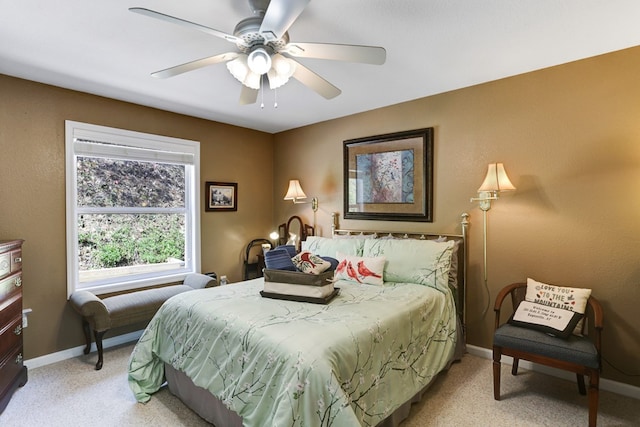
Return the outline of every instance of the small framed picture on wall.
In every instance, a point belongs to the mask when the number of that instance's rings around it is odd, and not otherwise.
[[[205,211],[211,212],[220,211],[237,211],[237,183],[211,182],[205,182]]]

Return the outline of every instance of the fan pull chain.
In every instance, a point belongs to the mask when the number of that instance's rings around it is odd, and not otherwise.
[[[264,109],[264,75],[261,75],[260,80],[260,84],[261,100],[261,104],[260,108],[263,109]]]

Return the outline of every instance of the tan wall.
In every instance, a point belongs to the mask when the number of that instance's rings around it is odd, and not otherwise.
[[[232,282],[241,280],[242,255],[246,244],[253,238],[267,236],[273,227],[272,208],[273,135],[179,115],[0,75],[0,239],[21,238],[26,240],[23,250],[24,306],[33,309],[24,337],[25,355],[27,359],[81,345],[82,335],[79,318],[66,303],[64,120],[70,120],[201,141],[201,195],[206,181],[238,182],[238,212],[201,212],[202,270],[226,274]]]
[[[342,153],[343,140],[425,127],[435,127],[434,223],[341,221],[342,227],[458,232],[459,215],[465,211],[471,214],[468,302],[468,343],[491,348],[493,311],[482,314],[502,286],[531,277],[559,285],[591,288],[605,309],[604,358],[621,370],[636,374],[636,378],[622,375],[605,362],[603,376],[640,387],[638,360],[640,349],[640,249],[640,83],[640,48],[627,50],[422,99],[282,133],[276,135],[274,186],[275,222],[281,222],[294,213],[314,221],[309,205],[293,205],[282,200],[288,179],[299,178],[307,195],[319,197],[320,207],[316,219],[323,235],[330,234],[330,212],[343,212]],[[503,161],[517,190],[500,198],[489,211],[488,270],[489,299],[482,280],[482,215],[476,204],[470,203],[484,177],[488,162]]]
[[[640,47],[590,59],[273,135],[169,113],[0,75],[0,238],[25,238],[24,257],[25,306],[34,309],[25,336],[25,355],[27,359],[82,344],[79,320],[66,303],[64,150],[64,119],[202,141],[201,192],[207,180],[239,182],[239,209],[237,213],[202,213],[202,269],[228,275],[233,282],[240,279],[242,251],[249,239],[266,236],[274,225],[295,214],[318,224],[321,234],[329,235],[331,211],[342,212],[342,140],[430,126],[435,127],[434,223],[340,221],[344,227],[457,232],[460,212],[471,213],[468,342],[490,348],[492,313],[481,316],[489,301],[482,283],[482,216],[476,205],[469,202],[483,179],[488,162],[503,161],[518,191],[501,197],[489,212],[489,287],[491,303],[500,286],[529,277],[568,286],[590,287],[603,304],[606,316],[604,338],[605,358],[620,369],[637,374],[637,355],[640,350],[640,312],[640,269],[637,264],[640,229],[640,143],[640,84]],[[308,195],[320,198],[320,209],[314,217],[309,206],[282,201],[288,179],[299,178]],[[622,375],[605,363],[603,376],[640,387],[640,379]]]

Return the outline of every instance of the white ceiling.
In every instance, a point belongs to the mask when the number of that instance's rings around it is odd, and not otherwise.
[[[0,73],[193,116],[273,133],[460,88],[625,48],[640,45],[640,0],[312,0],[288,31],[292,41],[370,45],[385,47],[388,61],[382,66],[302,58],[298,60],[341,89],[343,94],[331,100],[326,100],[293,79],[277,91],[278,108],[273,107],[274,91],[264,90],[264,104],[239,105],[240,84],[228,72],[223,63],[167,79],[154,79],[149,73],[200,58],[236,50],[234,44],[201,32],[129,12],[129,7],[144,7],[230,33],[241,19],[252,16],[246,0],[0,0]]]

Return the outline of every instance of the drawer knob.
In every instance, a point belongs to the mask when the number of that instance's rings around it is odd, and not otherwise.
[[[14,263],[20,263],[22,262],[22,258],[21,257],[17,257],[15,258],[14,259]]]
[[[22,330],[22,325],[18,325],[14,330],[14,334],[19,336],[20,334],[21,336]]]
[[[17,287],[21,287],[22,283],[22,281],[20,277],[17,277],[15,280],[15,286]]]
[[[22,353],[19,353],[16,357],[15,362],[16,364],[20,364],[23,360],[23,358]]]

